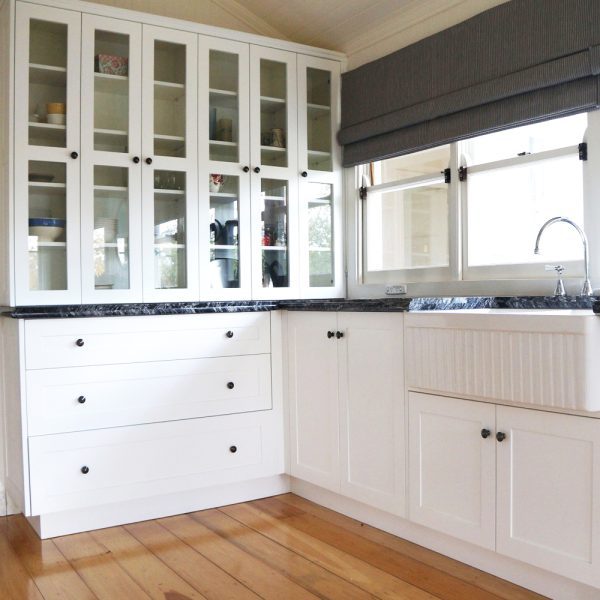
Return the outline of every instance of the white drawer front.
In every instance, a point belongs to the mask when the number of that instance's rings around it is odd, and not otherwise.
[[[27,396],[28,434],[32,436],[111,427],[271,409],[271,387],[270,354],[131,364],[26,371]]]
[[[27,369],[35,369],[137,362],[142,362],[251,354],[265,354],[270,352],[270,314],[265,313],[250,313],[152,316],[144,317],[85,318],[27,321],[25,325],[25,352]]]
[[[173,493],[283,473],[284,468],[281,445],[281,427],[274,422],[272,410],[267,412],[211,418],[36,437],[29,440],[30,462],[31,512],[35,515]],[[90,470],[85,474],[81,471],[85,467]]]

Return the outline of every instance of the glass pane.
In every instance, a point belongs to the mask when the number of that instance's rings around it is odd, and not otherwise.
[[[186,78],[186,49],[184,45],[176,44],[155,40],[154,97],[154,154],[160,156],[186,157],[186,142],[185,138],[186,124]]]
[[[442,146],[419,152],[371,163],[370,168],[370,177],[372,185],[376,185],[409,179],[416,177],[441,173],[449,166],[450,156],[450,145]]]
[[[212,288],[236,288],[240,286],[239,221],[239,178],[235,176],[225,176],[221,174],[211,174],[209,179],[210,203],[210,284]]]
[[[286,167],[288,163],[286,144],[287,144],[287,73],[286,64],[262,59],[260,68],[261,118],[261,164],[269,166],[279,166]]]
[[[94,73],[94,149],[99,151],[128,152],[129,120],[129,85],[128,72],[129,50],[129,36],[105,31],[95,31]]]
[[[462,151],[468,158],[469,164],[479,164],[514,157],[521,154],[535,153],[548,150],[576,145],[582,142],[587,124],[587,114],[581,114],[510,129],[474,138],[463,142]]]
[[[29,74],[29,144],[40,146],[66,147],[66,99],[68,27],[64,24],[32,19],[30,23]]]
[[[288,181],[264,179],[261,182],[261,200],[263,204],[261,228],[263,287],[289,287],[288,275],[289,271],[288,238]]]
[[[305,200],[308,206],[309,282],[309,287],[330,287],[334,285],[333,222],[333,187],[329,184],[312,182],[307,184],[307,196]]]
[[[95,289],[129,289],[129,202],[128,169],[119,167],[94,166],[94,226],[93,243],[95,275]]]
[[[319,69],[307,68],[307,162],[309,170],[332,171],[332,152],[331,107],[331,78],[329,72]]]
[[[378,194],[370,193],[367,202],[367,259],[369,271],[396,270],[420,267],[443,267],[449,265],[448,224],[448,186],[444,183],[436,185]]]
[[[154,247],[155,289],[176,288],[185,288],[187,284],[186,269],[186,172],[162,171],[156,170],[154,174]]]
[[[66,203],[66,165],[62,163],[29,161],[28,187],[29,191],[28,212],[29,290],[67,290]]]
[[[239,110],[238,106],[239,98],[238,55],[224,52],[211,50],[209,60],[209,88],[209,126],[210,148],[210,160],[233,162],[237,162],[239,154]]]
[[[583,226],[583,206],[582,163],[576,154],[568,157],[531,163],[523,167],[513,167],[468,175],[468,264],[472,266],[528,263],[537,262],[542,263],[582,259],[582,245],[578,234],[568,225],[561,223],[552,226],[544,233],[540,246],[540,256],[533,253],[537,233],[544,221],[556,216],[565,216]]]

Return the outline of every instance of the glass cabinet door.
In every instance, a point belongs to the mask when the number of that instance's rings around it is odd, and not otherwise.
[[[15,203],[15,298],[17,305],[81,302],[79,259],[79,184],[80,142],[79,138],[80,34],[80,17],[78,13],[51,8],[17,3],[16,27],[19,34],[16,38],[15,93],[15,196],[19,201]]]
[[[342,254],[341,165],[339,148],[335,136],[339,123],[338,101],[339,95],[340,66],[338,62],[298,55],[299,171],[299,193],[301,265],[301,288],[303,297],[342,296],[344,292]]]
[[[144,301],[193,300],[198,298],[198,251],[197,147],[197,35],[149,26],[143,26],[143,39],[142,164],[143,205],[142,210],[144,261]]]
[[[89,15],[82,16],[82,97],[86,99],[82,104],[82,211],[81,215],[82,265],[82,302],[138,302],[142,300],[141,275],[141,66],[141,24]]]

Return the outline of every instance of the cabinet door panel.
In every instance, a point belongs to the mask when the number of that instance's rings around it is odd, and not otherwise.
[[[410,392],[409,399],[409,511],[411,520],[450,535],[490,549],[494,549],[495,497],[495,440],[493,436],[495,416],[494,405]],[[491,435],[484,439],[481,434],[482,429],[490,429]]]
[[[404,515],[405,507],[404,389],[402,324],[403,316],[399,314],[339,313],[338,318],[338,330],[345,335],[339,342],[339,379],[340,393],[342,478],[341,483],[342,492],[355,499],[395,514]]]
[[[328,331],[334,332],[336,328],[336,313],[290,312],[288,316],[289,386],[291,433],[291,475],[337,492],[340,488],[339,465],[339,418],[337,370],[337,342],[335,337],[328,337]]]
[[[497,411],[497,428],[506,434],[506,439],[498,445],[497,551],[563,575],[595,585],[600,583],[600,420],[498,406]]]

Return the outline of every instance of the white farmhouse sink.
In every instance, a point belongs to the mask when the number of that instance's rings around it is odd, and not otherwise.
[[[600,411],[600,318],[590,310],[472,309],[470,310],[408,312],[405,317],[406,371],[407,384],[410,389],[496,402],[591,412]]]

